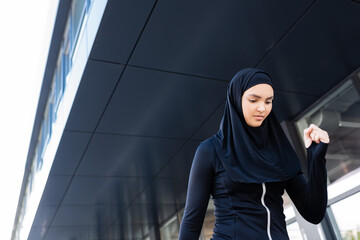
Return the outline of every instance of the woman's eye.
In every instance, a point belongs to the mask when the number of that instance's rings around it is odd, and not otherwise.
[[[257,101],[253,99],[249,99],[249,100],[251,103],[255,103]]]
[[[273,102],[271,101],[267,101],[266,104],[271,104]]]

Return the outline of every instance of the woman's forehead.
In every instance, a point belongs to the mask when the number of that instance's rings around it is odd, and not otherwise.
[[[272,87],[268,84],[258,84],[251,87],[244,92],[244,95],[254,95],[262,97],[266,96],[267,97],[272,97],[274,92]]]

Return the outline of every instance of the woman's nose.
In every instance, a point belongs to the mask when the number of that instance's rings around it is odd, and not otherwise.
[[[257,109],[257,111],[262,112],[266,111],[265,110],[265,108],[263,104],[260,104]]]

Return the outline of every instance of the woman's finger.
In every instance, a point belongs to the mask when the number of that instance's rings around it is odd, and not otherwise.
[[[316,142],[317,143],[323,142],[325,143],[329,143],[330,140],[329,137],[328,133],[320,128],[314,124],[310,124],[310,125],[308,128],[304,129],[304,140],[305,146],[306,148],[310,146],[312,141]]]
[[[314,130],[320,129],[317,125],[313,124],[310,124],[309,128],[310,128]]]
[[[310,137],[313,141],[314,140],[316,133],[315,131],[312,131],[310,135]]]
[[[329,137],[327,132],[319,128],[315,125],[313,127],[313,132],[312,130],[313,136],[312,134],[311,139],[317,143],[320,143],[320,141],[325,143],[329,143]]]
[[[316,143],[320,143],[320,136],[318,132],[317,134],[315,134],[314,140]]]

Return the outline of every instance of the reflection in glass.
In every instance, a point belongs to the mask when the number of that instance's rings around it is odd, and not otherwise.
[[[329,182],[330,184],[328,188],[329,203],[334,202],[328,211],[335,233],[341,235],[342,239],[360,240],[360,209],[358,205],[360,201],[360,192],[356,192],[360,182],[360,89],[360,71],[352,75],[342,83],[337,86],[314,106],[301,118],[296,123],[300,135],[302,135],[303,130],[312,123],[327,131],[331,139],[326,156],[327,161],[326,164]]]
[[[282,197],[283,199],[283,206],[284,210],[285,220],[287,223],[293,219],[295,218],[295,211],[290,198],[286,191]]]
[[[160,231],[161,239],[166,240],[177,240],[179,231],[179,225],[180,227],[178,220],[177,215],[176,215],[168,221],[165,225],[160,228]]]
[[[303,240],[303,239],[300,229],[299,224],[296,222],[294,222],[288,225],[287,226],[287,230],[289,237],[290,240]]]
[[[331,208],[342,237],[345,240],[349,239],[354,240],[360,240],[360,209],[358,206],[360,202],[360,192],[357,193],[343,200],[332,205]]]
[[[284,205],[283,203],[285,219],[287,224],[286,228],[288,233],[288,235],[290,240],[303,240],[302,234],[299,225],[297,221],[296,223],[296,216],[294,206],[293,206],[291,201],[290,198],[286,192],[285,193],[283,196]]]
[[[353,78],[348,80],[339,86],[316,106],[297,122],[299,133],[302,133],[305,128],[312,123],[327,131],[328,131],[331,140],[326,157],[327,161],[327,167],[329,182],[332,183],[338,180],[354,170],[360,167],[360,94],[359,79],[355,75]]]

